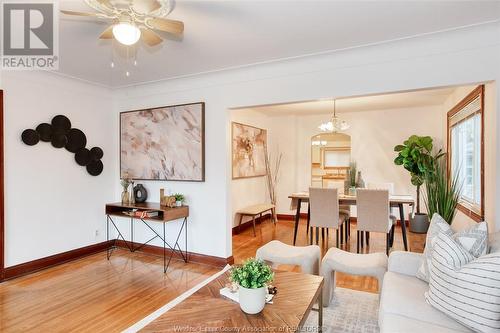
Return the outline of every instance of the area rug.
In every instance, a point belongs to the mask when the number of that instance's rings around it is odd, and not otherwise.
[[[350,333],[379,333],[378,322],[379,294],[357,291],[338,287],[335,290],[335,295],[329,307],[323,309],[323,333],[341,332]],[[318,320],[318,311],[311,311],[302,332],[316,332]]]

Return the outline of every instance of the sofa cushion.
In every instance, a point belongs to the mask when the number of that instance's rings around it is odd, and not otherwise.
[[[500,231],[495,233],[489,234],[489,253],[495,253],[500,252]]]
[[[408,320],[408,325],[416,321],[424,322],[426,325],[458,332],[472,332],[454,320],[434,308],[425,301],[424,294],[428,289],[428,284],[414,277],[409,276],[392,272],[387,272],[384,277],[383,287],[381,295],[380,310],[379,317],[382,331],[385,332],[384,327],[392,322],[395,316],[401,317],[400,328],[400,332],[406,332],[405,327],[406,317]],[[434,332],[440,331],[436,329]]]
[[[483,256],[476,259],[464,248],[448,235],[440,234],[435,244],[432,260],[429,289],[425,296],[427,300],[432,306],[474,330],[474,331],[487,333],[500,332],[500,254],[496,253]]]
[[[429,282],[431,257],[438,234],[443,234],[454,237],[464,248],[476,258],[487,253],[488,241],[488,230],[486,222],[476,223],[470,228],[455,233],[451,227],[439,214],[435,213],[432,218],[426,238],[426,245],[424,251],[424,259],[422,264],[418,271],[416,276],[424,281]]]

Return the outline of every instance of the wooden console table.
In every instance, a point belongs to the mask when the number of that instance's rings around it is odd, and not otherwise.
[[[106,220],[106,230],[107,240],[109,243],[109,226],[110,222],[118,233],[118,238],[122,239],[129,250],[133,252],[138,250],[153,240],[157,238],[161,239],[163,243],[163,259],[164,273],[166,273],[174,253],[179,254],[186,263],[188,261],[187,240],[187,219],[189,215],[189,206],[184,206],[171,208],[159,205],[161,203],[151,203],[147,202],[145,203],[128,204],[116,203],[106,204],[105,208]],[[154,236],[146,242],[136,246],[134,242],[134,220],[139,220],[153,232]],[[179,219],[183,219],[182,224],[173,247],[166,240],[165,224]],[[123,236],[112,217],[122,217],[130,219],[130,226],[131,238],[128,242]],[[146,211],[155,212],[159,215],[151,217],[143,217],[131,216],[125,213],[134,210],[141,212]],[[163,227],[163,235],[161,235],[150,226],[148,222],[162,223]],[[183,252],[178,242],[182,233],[184,230],[185,240],[185,251]],[[170,255],[167,263],[166,260],[166,247],[170,248]],[[113,249],[107,248],[107,259],[109,260]]]

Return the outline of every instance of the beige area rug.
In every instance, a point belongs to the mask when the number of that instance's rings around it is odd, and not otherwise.
[[[371,293],[336,287],[334,298],[329,307],[324,308],[323,317],[323,332],[326,333],[340,332],[344,333],[379,333],[378,322],[379,294]],[[317,332],[318,315],[318,311],[312,311],[305,324],[302,332]]]

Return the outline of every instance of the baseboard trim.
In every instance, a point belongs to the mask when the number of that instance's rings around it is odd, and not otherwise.
[[[245,230],[252,227],[253,226],[252,219],[241,224],[241,228],[240,229],[238,225],[232,227],[232,235],[236,235]],[[266,220],[270,220],[271,218],[271,214],[269,213],[265,213],[261,218],[260,216],[256,218],[256,225],[261,223]]]
[[[7,267],[4,270],[4,280],[7,280],[19,277],[61,264],[104,251],[115,242],[114,240],[107,242],[103,242],[83,247],[46,257],[27,262],[13,266]]]
[[[188,261],[191,262],[224,268],[227,264],[231,265],[235,262],[233,256],[226,258],[200,254],[192,252],[188,252]],[[137,251],[140,252],[162,256],[163,254],[163,247],[146,244]],[[115,240],[114,245],[118,247],[123,248],[128,250],[128,248],[123,240]],[[181,259],[178,254],[174,254],[172,258],[177,260]],[[170,256],[172,250],[167,248],[166,252],[167,256]],[[133,242],[134,246],[137,247],[142,244]]]

